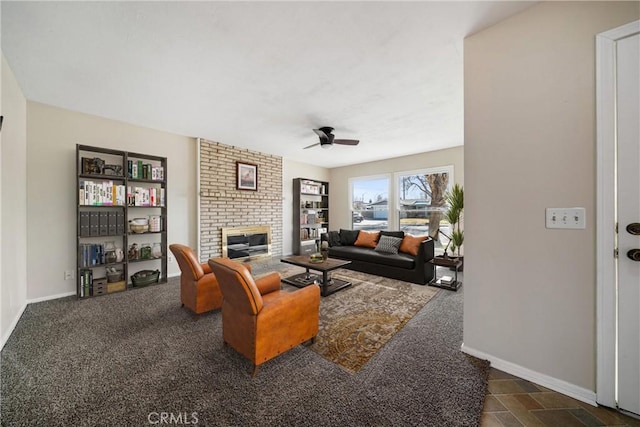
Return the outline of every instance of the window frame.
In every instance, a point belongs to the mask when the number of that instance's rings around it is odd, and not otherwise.
[[[368,181],[386,179],[387,181],[387,191],[388,211],[387,226],[384,230],[389,230],[389,226],[392,222],[393,209],[392,208],[391,199],[393,196],[393,174],[389,173],[382,173],[384,174],[367,175],[365,176],[349,177],[348,182],[348,192],[349,220],[351,225],[351,229],[355,229],[353,219],[353,212],[355,212],[353,208],[354,199],[353,190],[353,184],[357,181]]]
[[[401,193],[400,188],[400,180],[402,176],[419,175],[424,174],[426,175],[445,172],[449,174],[449,180],[447,186],[447,191],[450,191],[455,182],[454,177],[454,165],[450,164],[451,165],[437,166],[412,170],[395,172],[393,175],[394,184],[393,188],[394,208],[394,215],[395,217],[394,224],[397,230],[401,230],[401,208],[400,197]]]

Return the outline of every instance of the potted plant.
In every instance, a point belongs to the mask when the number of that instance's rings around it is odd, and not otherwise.
[[[445,198],[448,205],[448,209],[444,217],[449,223],[451,227],[450,233],[451,233],[449,242],[445,248],[445,257],[448,256],[447,252],[450,246],[452,257],[462,260],[461,250],[464,240],[464,230],[462,229],[461,222],[463,216],[464,204],[464,192],[463,187],[458,184],[454,184],[452,190],[446,193]],[[458,270],[462,270],[462,265]]]

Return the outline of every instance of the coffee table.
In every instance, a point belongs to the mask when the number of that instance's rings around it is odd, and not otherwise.
[[[287,263],[305,268],[306,272],[298,274],[282,279],[281,282],[300,288],[316,283],[320,286],[322,297],[327,296],[351,285],[351,282],[338,279],[331,278],[329,274],[332,271],[342,267],[351,263],[350,261],[328,258],[321,262],[311,262],[308,254],[307,255],[291,256],[281,258],[281,262]],[[310,270],[320,272],[321,274],[310,273]]]

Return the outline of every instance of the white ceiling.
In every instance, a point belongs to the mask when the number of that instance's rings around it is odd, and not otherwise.
[[[1,2],[2,49],[27,99],[157,129],[243,147],[325,167],[333,167],[463,145],[463,38],[529,7],[533,2],[42,2]],[[334,146],[330,150],[302,148],[319,141],[311,128],[334,126],[336,138],[361,139],[358,147]]]

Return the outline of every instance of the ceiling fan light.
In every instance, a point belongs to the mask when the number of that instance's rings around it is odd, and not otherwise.
[[[332,146],[332,144],[321,144],[321,147],[324,149],[330,149]]]

